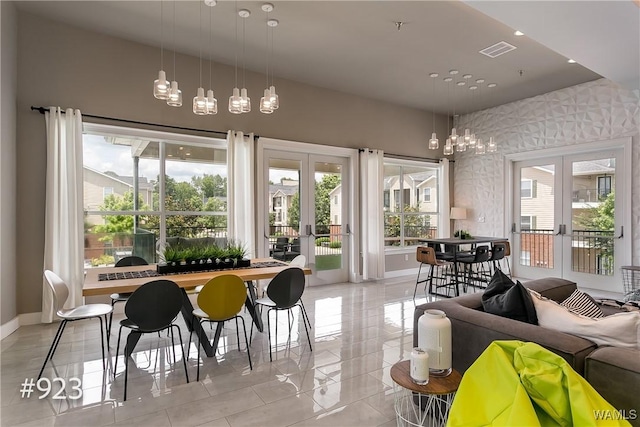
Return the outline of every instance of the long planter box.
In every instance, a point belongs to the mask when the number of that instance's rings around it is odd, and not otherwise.
[[[157,264],[157,273],[162,274],[183,273],[205,271],[214,271],[227,269],[244,268],[250,267],[250,259],[230,259],[228,260],[220,260],[212,262],[211,261],[205,262],[199,261],[189,264]]]

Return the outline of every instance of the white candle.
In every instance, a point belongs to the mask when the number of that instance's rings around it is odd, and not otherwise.
[[[423,385],[429,383],[429,355],[427,350],[417,347],[412,350],[411,354],[410,365],[410,375],[413,381],[418,384]]]

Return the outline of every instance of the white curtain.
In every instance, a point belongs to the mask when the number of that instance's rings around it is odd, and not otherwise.
[[[45,213],[45,232],[44,269],[52,270],[66,282],[69,288],[69,296],[64,307],[72,308],[82,304],[83,300],[82,294],[84,275],[83,184],[82,133],[82,117],[79,110],[67,109],[64,114],[60,108],[50,107],[49,112],[45,112],[47,139],[46,200]],[[52,293],[43,278],[42,322],[48,323],[52,322],[55,310]]]
[[[440,184],[442,191],[440,191],[441,196],[440,205],[440,213],[441,223],[438,228],[439,228],[440,232],[438,237],[446,238],[451,236],[450,229],[450,169],[449,160],[445,158],[440,159],[441,169],[441,180]]]
[[[381,150],[362,149],[359,156],[360,174],[361,219],[362,265],[362,276],[363,280],[384,278],[385,268],[384,245],[383,189],[383,179],[384,175],[383,154]]]
[[[229,237],[243,244],[247,250],[247,257],[254,257],[255,221],[256,223],[254,198],[255,194],[254,183],[254,136],[252,132],[245,137],[242,132],[237,132],[229,130],[227,135],[228,147],[228,174],[229,178],[228,199],[228,229]]]

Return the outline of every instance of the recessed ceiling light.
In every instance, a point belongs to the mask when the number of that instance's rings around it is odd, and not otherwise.
[[[451,82],[453,79],[454,78],[448,77],[447,77],[443,79],[445,82]]]
[[[489,83],[487,86],[487,87],[492,88],[496,87],[498,85],[495,83]]]
[[[524,34],[524,33],[518,30],[517,29],[514,33],[515,36],[523,36]]]
[[[568,59],[568,60],[567,62],[571,64],[575,64],[576,62],[576,61],[572,59]]]

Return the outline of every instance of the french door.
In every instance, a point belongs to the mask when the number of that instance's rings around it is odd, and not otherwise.
[[[349,157],[319,155],[270,149],[265,149],[263,169],[264,194],[267,195],[263,208],[265,217],[264,244],[265,253],[279,260],[289,261],[299,254],[304,255],[313,273],[309,280],[310,284],[323,284],[344,282],[348,281],[350,250],[350,226],[348,222],[348,208],[351,197],[349,193]]]
[[[513,162],[513,243],[512,248],[514,275],[525,278],[562,277],[576,282],[579,286],[605,291],[620,292],[622,288],[620,267],[629,262],[631,253],[630,236],[625,236],[625,223],[629,220],[630,206],[627,170],[623,148],[609,149]]]

